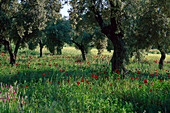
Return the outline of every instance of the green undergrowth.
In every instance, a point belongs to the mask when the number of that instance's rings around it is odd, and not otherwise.
[[[9,58],[8,54],[4,54],[0,53],[0,81],[1,85],[0,94],[0,113],[13,112],[30,112],[34,113],[39,112],[45,113],[49,112],[56,113],[61,112],[65,113],[76,112],[90,112],[101,113],[106,112],[111,113],[116,112],[114,113],[134,112],[139,113],[143,112],[156,113],[158,112],[167,113],[170,111],[170,89],[169,85],[170,81],[170,76],[169,72],[170,64],[164,61],[164,69],[159,71],[158,67],[158,63],[154,60],[149,60],[143,59],[141,63],[130,60],[130,64],[126,65],[128,71],[127,72],[123,80],[120,73],[115,71],[115,72],[112,76],[109,70],[111,70],[109,62],[112,56],[106,55],[101,56],[91,55],[87,55],[87,61],[81,61],[81,55],[58,55],[50,56],[50,55],[40,58],[36,55],[30,55],[25,53],[21,53],[18,55],[16,64],[13,66],[9,65]]]

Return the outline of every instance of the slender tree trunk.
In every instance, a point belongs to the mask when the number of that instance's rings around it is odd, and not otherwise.
[[[16,44],[14,52],[15,58],[17,57],[18,50],[21,42],[22,40],[20,37]]]
[[[76,44],[81,51],[83,59],[84,60],[86,60],[86,52],[83,45],[81,43],[81,45],[73,40],[71,40],[72,42]]]
[[[80,48],[82,49],[80,49],[82,54],[83,60],[86,61],[86,53],[83,47]]]
[[[14,54],[12,52],[12,48],[9,42],[9,41],[1,39],[0,38],[0,43],[1,43],[5,46],[6,46],[10,55],[10,64],[13,64],[11,65],[15,64],[16,58]]]
[[[40,57],[42,57],[42,52],[43,46],[41,40],[39,41],[40,49]]]
[[[166,57],[166,56],[165,52],[161,46],[158,46],[158,48],[161,53],[161,57],[159,61],[159,69],[163,69],[163,63]]]

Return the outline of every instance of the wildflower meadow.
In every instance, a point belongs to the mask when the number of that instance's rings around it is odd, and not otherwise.
[[[94,48],[92,51],[87,57],[87,61],[82,61],[80,52],[68,47],[63,49],[63,55],[56,55],[52,56],[48,55],[48,50],[42,58],[38,57],[38,51],[22,50],[18,55],[16,64],[13,66],[9,65],[9,56],[5,53],[0,53],[0,113],[62,113],[74,113],[78,112],[85,113],[132,113],[168,113],[170,110],[170,69],[170,65],[168,60],[170,57],[169,54],[164,62],[164,70],[158,70],[158,59],[156,54],[147,55],[140,63],[132,59],[126,66],[128,70],[123,80],[120,73],[116,70],[112,76],[110,72],[110,61],[111,57],[110,53],[105,51],[103,55],[97,56]]]

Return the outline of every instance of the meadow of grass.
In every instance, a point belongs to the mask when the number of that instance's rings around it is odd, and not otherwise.
[[[20,50],[18,55],[16,64],[13,66],[9,65],[9,55],[6,53],[0,53],[0,81],[1,85],[0,94],[0,113],[16,113],[20,112],[29,113],[59,113],[61,112],[66,113],[86,112],[101,113],[105,112],[110,113],[121,113],[132,112],[141,113],[145,112],[150,113],[158,113],[156,112],[166,113],[170,112],[170,71],[170,63],[168,62],[170,59],[170,54],[166,57],[163,70],[158,70],[158,62],[161,54],[150,54],[144,57],[140,63],[132,60],[126,66],[128,70],[124,79],[121,79],[121,75],[117,71],[112,76],[110,73],[110,61],[112,53],[110,53],[105,50],[102,56],[97,56],[97,49],[92,49],[90,54],[87,57],[87,61],[82,61],[81,52],[71,47],[65,47],[63,50],[63,55],[58,55],[50,56],[46,48],[43,51],[44,53],[42,58],[38,58],[39,54],[38,50],[32,51],[25,49]]]

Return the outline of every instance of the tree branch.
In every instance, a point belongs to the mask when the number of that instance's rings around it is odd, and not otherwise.
[[[117,6],[114,6],[114,4],[112,0],[109,0],[110,4],[110,12],[111,14],[110,15],[111,27],[113,31],[116,31],[117,28],[115,16],[113,14],[115,13],[114,8],[115,7]],[[116,9],[116,11],[117,11],[117,10]]]
[[[95,14],[95,18],[97,22],[98,22],[101,28],[101,30],[104,26],[103,27],[103,23],[104,25],[103,20],[98,10],[96,10],[95,5],[95,0],[93,0],[93,3],[91,7],[88,8]]]

